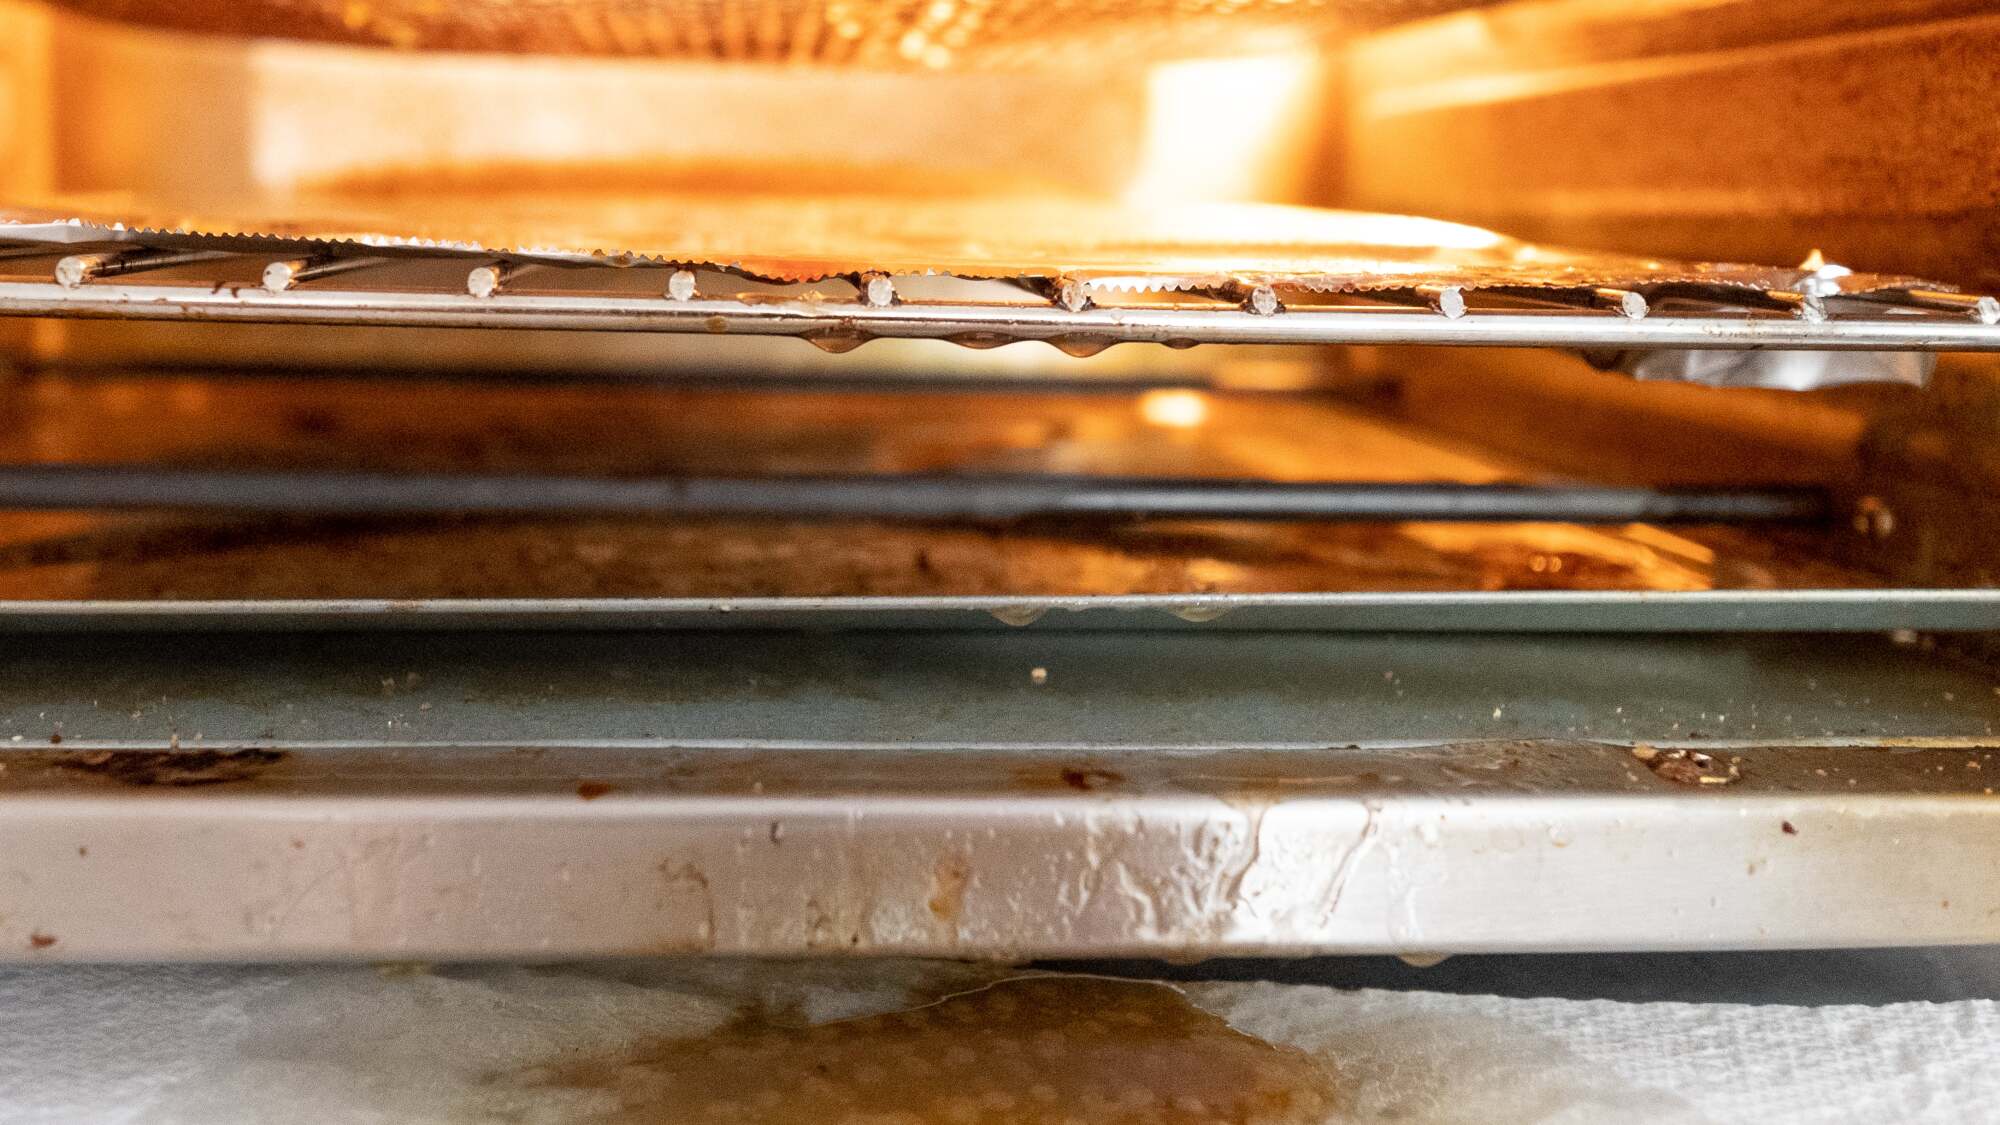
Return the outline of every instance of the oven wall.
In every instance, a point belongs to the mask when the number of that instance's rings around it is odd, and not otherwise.
[[[1687,257],[1796,262],[1814,248],[1857,269],[1915,273],[1990,291],[2000,283],[2000,113],[1995,112],[1993,75],[2000,74],[2000,10],[1976,0],[1537,0],[1423,23],[1366,39],[1350,51],[1344,202],[1479,223],[1532,239]]]

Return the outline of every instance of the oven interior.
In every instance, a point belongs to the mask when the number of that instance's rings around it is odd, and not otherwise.
[[[4,4],[5,198],[32,215],[0,244],[0,620],[12,670],[0,692],[0,836],[60,874],[0,918],[22,957],[517,956],[657,951],[942,953],[981,956],[1851,945],[1990,940],[1993,739],[2000,471],[1995,129],[1983,90],[2000,28],[1977,4],[1531,3],[1337,5],[1310,18],[1253,5],[1079,12],[1061,34],[1003,5],[850,8],[759,6],[699,34],[579,17],[555,31],[391,18],[260,24],[277,3],[205,27],[198,5]],[[208,221],[349,207],[421,228],[620,220],[637,206],[721,215],[721,239],[751,244],[806,208],[843,238],[966,214],[952,238],[1006,244],[1015,199],[1043,208],[1175,208],[1198,239],[1264,203],[1393,211],[1621,257],[1619,285],[1398,281],[1348,288],[913,268],[789,277],[724,261],[501,253],[449,243],[301,240]],[[1783,285],[1730,285],[1670,259],[1792,269]],[[376,890],[339,895],[300,882],[327,855]],[[142,229],[117,214],[205,216]],[[1216,27],[1232,55],[1188,46]]]

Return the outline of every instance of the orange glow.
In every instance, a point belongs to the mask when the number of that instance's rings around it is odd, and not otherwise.
[[[1209,409],[1207,398],[1199,392],[1188,390],[1154,390],[1142,395],[1139,402],[1140,415],[1149,423],[1161,427],[1185,429],[1199,427],[1207,420]]]
[[[1319,55],[1308,47],[1247,57],[1175,61],[1152,67],[1146,76],[1143,145],[1123,198],[1137,204],[1191,201],[1310,199],[1317,174],[1315,140],[1325,132],[1327,71]]]

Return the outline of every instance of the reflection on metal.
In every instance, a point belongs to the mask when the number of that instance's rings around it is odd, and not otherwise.
[[[1986,324],[2000,324],[2000,299],[1990,296],[1926,290],[1910,290],[1900,295],[1896,302],[1912,306],[1935,309],[1963,314]],[[1858,299],[1873,299],[1866,294]]]
[[[1722,387],[1748,387],[1800,391],[1857,383],[1897,383],[1915,386],[1925,385],[1936,365],[1935,354],[1921,351],[1890,351],[1855,353],[1795,350],[1703,351],[1676,348],[1623,353],[1610,366],[1642,380],[1683,382]]]
[[[1828,590],[1365,592],[1189,595],[660,598],[539,598],[175,601],[0,601],[0,632],[44,632],[372,630],[762,629],[985,630],[1031,626],[1040,631],[1218,630],[1320,632],[1545,632],[1614,633],[2000,631],[2000,589],[1842,589]]]

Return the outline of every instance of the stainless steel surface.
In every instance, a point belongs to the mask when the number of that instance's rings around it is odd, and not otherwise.
[[[2000,323],[2000,301],[1991,296],[1977,296],[1968,294],[1927,290],[1912,290],[1899,295],[1899,301],[1907,304],[1961,313],[1987,324]]]
[[[106,465],[0,465],[0,508],[225,510],[267,513],[638,513],[681,516],[870,517],[912,519],[1016,520],[1039,517],[1128,517],[1243,520],[1548,521],[1594,524],[1647,522],[1750,523],[1821,520],[1832,512],[1824,491],[1804,488],[1659,489],[1597,486],[1373,482],[1281,482],[1250,479],[1146,478],[1042,474],[695,477],[614,478],[541,475],[416,474],[301,471],[250,472]]]
[[[1920,387],[1926,384],[1935,369],[1935,353],[1912,351],[1849,353],[1803,350],[1753,350],[1731,351],[1680,349],[1653,349],[1622,353],[1609,365],[1640,380],[1678,382],[1724,387],[1754,387],[1793,391],[1806,391],[1857,383],[1896,383]]]
[[[382,260],[363,257],[335,257],[328,254],[270,262],[260,275],[264,288],[274,293],[284,292],[296,286],[310,283],[346,273],[380,267],[385,264]]]
[[[157,248],[132,248],[89,254],[65,256],[57,262],[52,272],[57,285],[69,289],[74,289],[92,280],[212,262],[230,257],[227,252]]]
[[[0,653],[0,751],[103,746],[183,747],[487,746],[770,747],[1292,749],[1563,739],[1719,746],[1908,744],[1993,739],[2000,706],[1992,673],[1881,637],[1725,636],[1316,635],[1201,632],[1181,635],[1008,631],[997,633],[619,633],[40,637]]]
[[[1946,313],[1831,316],[1821,321],[1743,310],[1691,314],[1657,312],[1640,319],[1612,311],[1573,314],[1541,309],[1474,309],[1456,317],[1392,306],[1303,306],[1268,315],[1224,305],[1093,306],[1075,311],[1048,305],[900,301],[883,307],[850,300],[732,300],[507,292],[477,298],[468,293],[296,289],[276,294],[255,286],[93,284],[73,289],[35,282],[0,282],[0,315],[309,324],[554,329],[799,336],[847,346],[867,338],[944,338],[985,344],[1018,340],[1043,340],[1075,346],[1127,341],[1166,343],[1403,344],[1602,348],[1763,348],[1850,350],[2000,351],[2000,326]]]
[[[848,596],[834,597],[359,599],[0,601],[0,632],[51,632],[486,630],[989,630],[1033,627],[1037,632],[1195,630],[1245,632],[1546,633],[1967,632],[2000,630],[2000,589],[1840,589],[1830,590],[1597,591],[1583,590],[1068,596]]]
[[[0,895],[0,956],[23,959],[560,957],[629,952],[900,953],[971,956],[1706,948],[1975,942],[2000,937],[2000,805],[1988,793],[1999,706],[1990,675],[1880,640],[1835,646],[1800,638],[1176,638],[1017,634],[993,636],[389,638],[61,639],[10,655],[0,687],[0,774],[0,849],[11,875]],[[1715,786],[1649,768],[1637,746],[1713,754]]]

